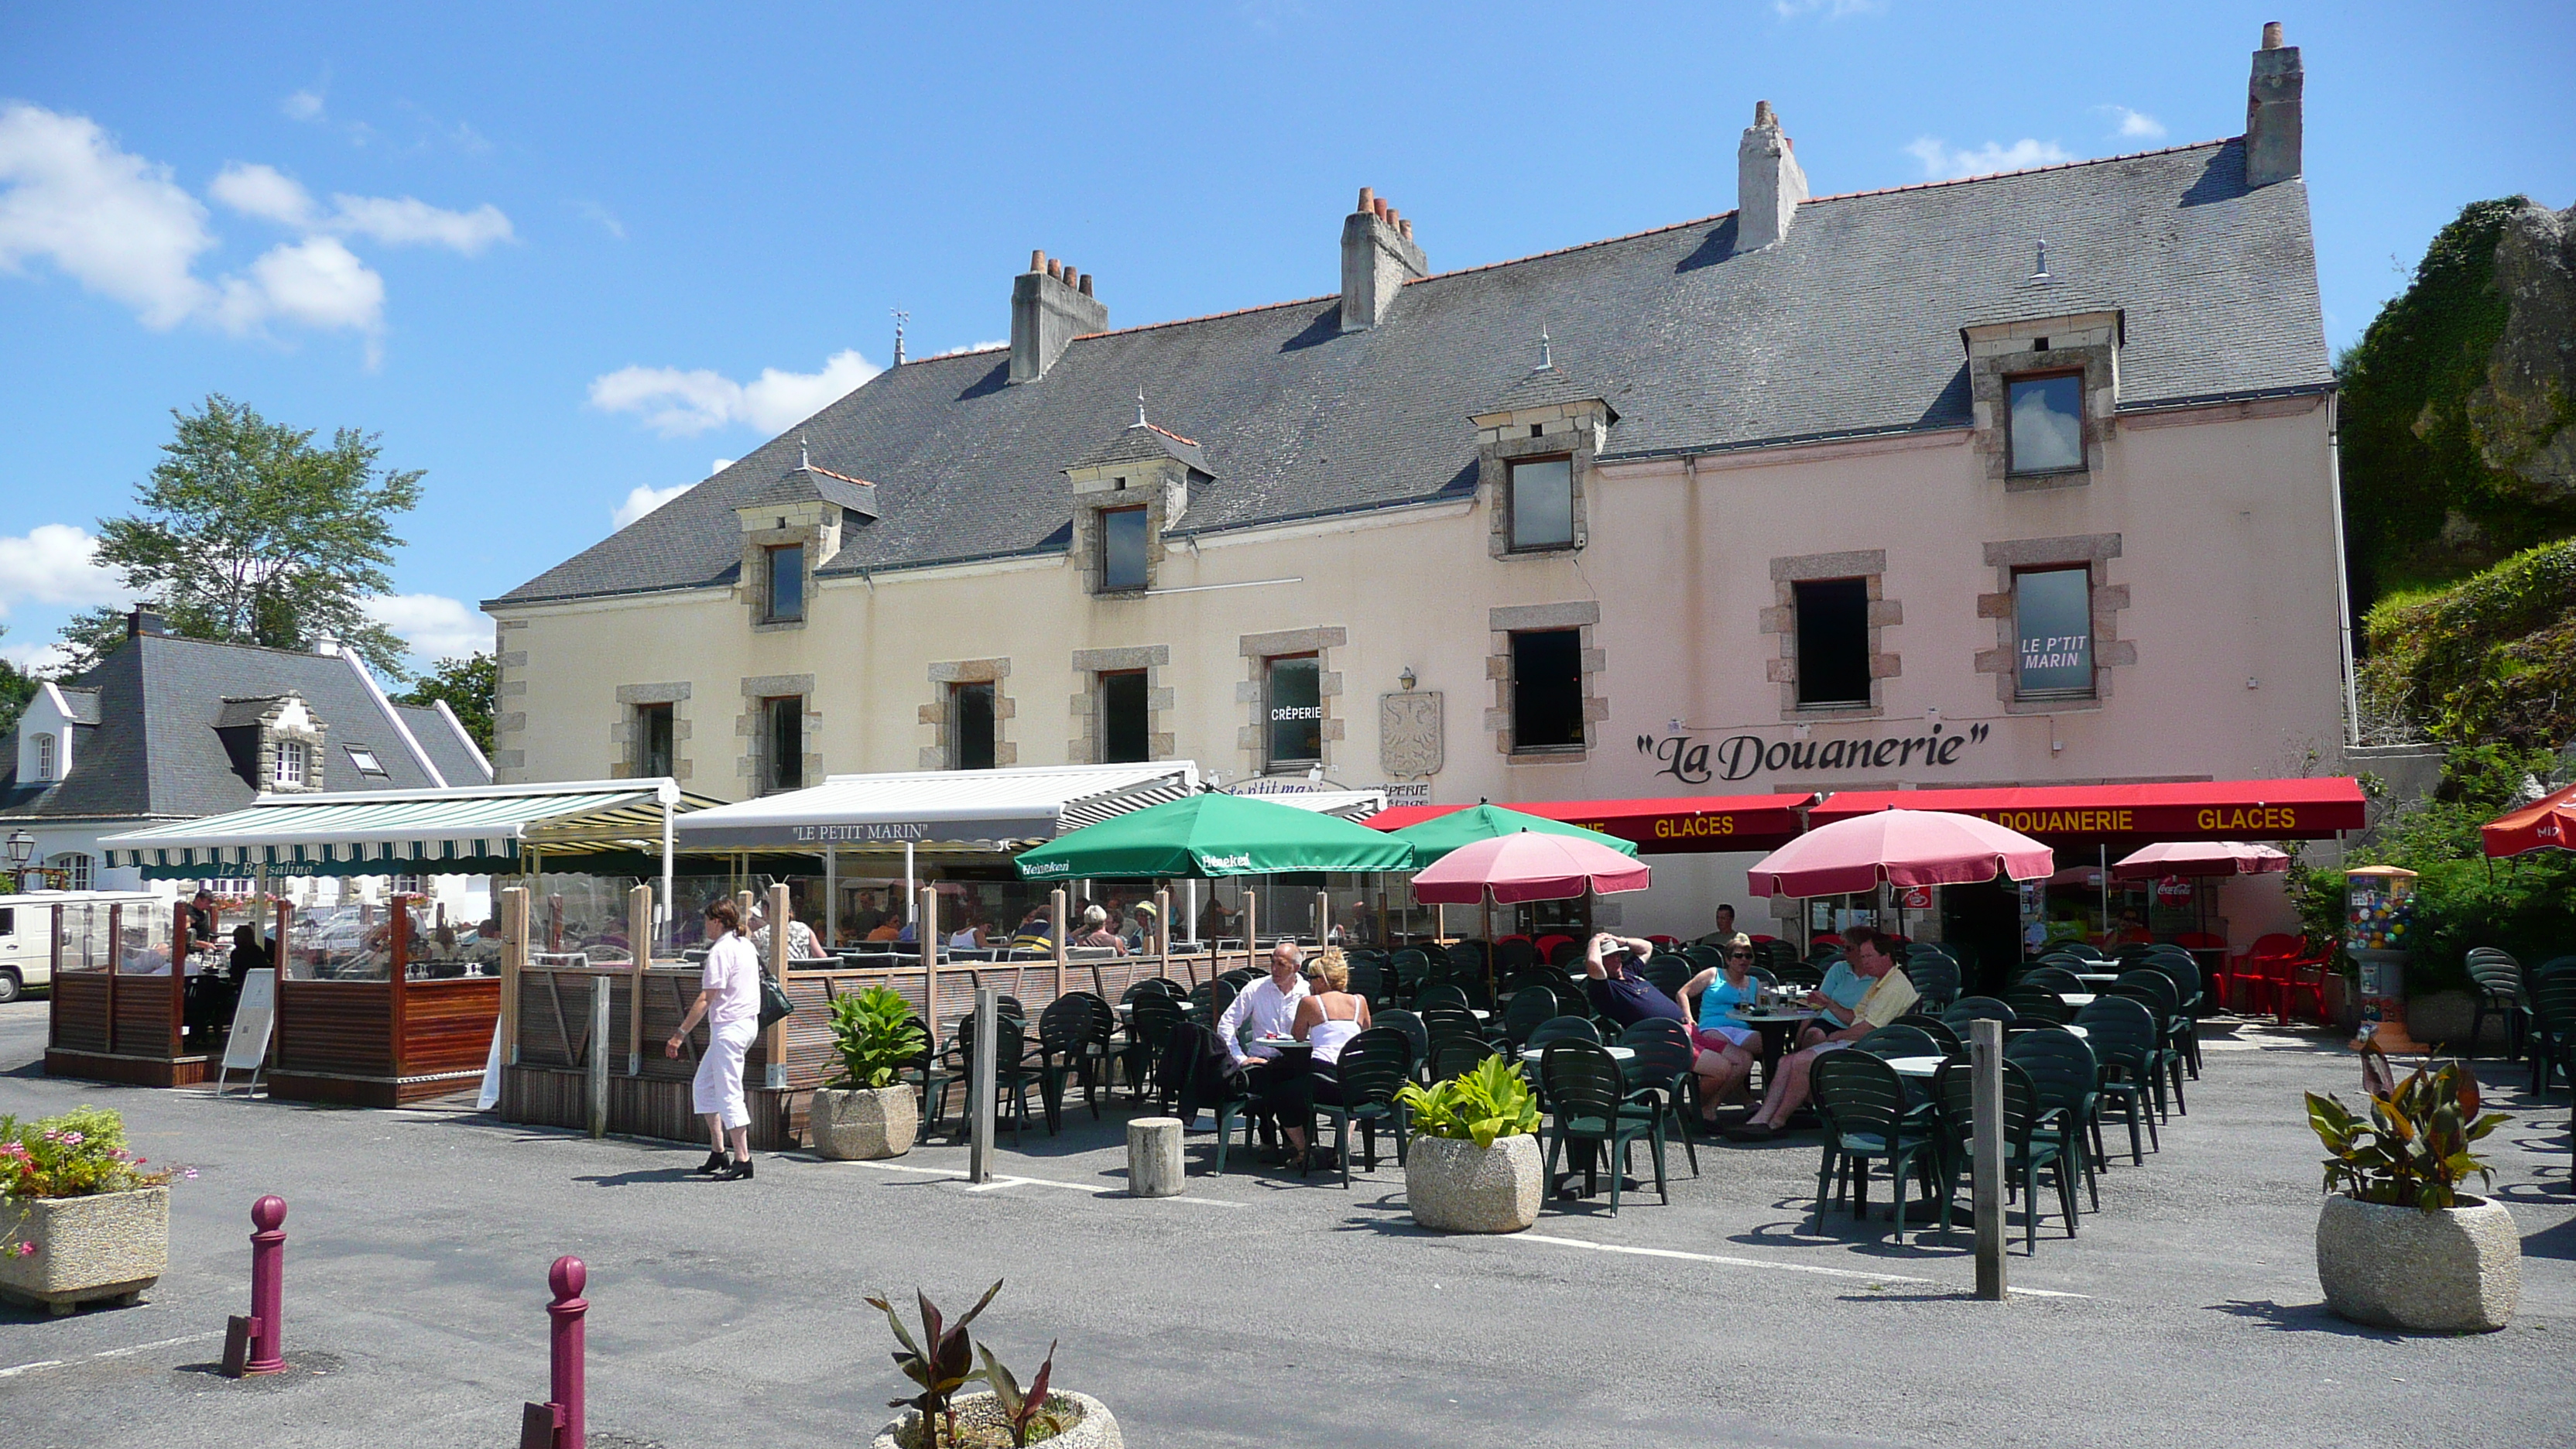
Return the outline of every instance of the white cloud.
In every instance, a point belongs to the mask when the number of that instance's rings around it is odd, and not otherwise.
[[[468,256],[477,255],[493,242],[514,240],[512,222],[489,202],[468,213],[439,208],[410,197],[396,199],[334,195],[335,215],[323,225],[330,231],[364,236],[388,245],[442,245]]]
[[[614,239],[622,241],[626,239],[627,233],[620,219],[605,206],[598,202],[586,199],[576,199],[568,203],[575,213],[594,223]]]
[[[310,228],[314,223],[315,207],[311,196],[299,183],[265,164],[232,163],[220,172],[208,188],[210,197],[233,211],[297,228]]]
[[[719,473],[733,465],[738,460],[729,458],[717,458],[712,460],[709,476]]]
[[[682,484],[660,489],[640,485],[631,490],[624,502],[612,511],[613,528],[622,529],[639,520],[687,491],[694,485]]]
[[[273,248],[250,265],[248,278],[226,278],[223,317],[235,330],[250,330],[274,318],[324,330],[349,329],[372,334],[381,327],[384,296],[384,281],[335,238],[320,236]]]
[[[123,151],[89,118],[61,114],[18,102],[0,110],[0,270],[21,271],[26,260],[42,259],[86,288],[131,307],[146,326],[165,330],[186,320],[210,301],[210,289],[192,273],[196,257],[214,244],[203,206],[171,180],[169,169]]]
[[[2024,138],[2008,145],[1991,142],[1974,149],[1950,149],[1941,138],[1924,136],[1903,148],[1923,166],[1926,179],[1939,180],[1997,173],[2065,163],[2077,159],[2055,142]]]
[[[2154,140],[2165,138],[2167,127],[2154,117],[2127,107],[2114,104],[2094,108],[2114,118],[2117,123],[2115,134],[2120,138]]]
[[[471,257],[495,242],[514,239],[513,227],[506,215],[487,202],[469,213],[443,209],[410,197],[390,198],[334,195],[332,212],[324,215],[302,185],[267,165],[236,163],[227,166],[208,188],[211,197],[234,211],[304,231],[362,236],[387,245],[442,245]]]
[[[973,343],[947,349],[931,356],[944,357],[1006,347],[1008,343],[1007,338]]]
[[[0,619],[18,602],[79,608],[131,602],[118,571],[100,564],[95,559],[96,538],[77,525],[42,524],[22,536],[0,537]]]
[[[819,373],[792,373],[769,367],[750,383],[737,383],[710,369],[627,367],[594,379],[589,390],[589,404],[604,411],[638,414],[647,426],[666,436],[686,436],[729,424],[744,424],[766,433],[779,433],[872,379],[880,370],[854,350],[844,350],[831,356]]]
[[[460,601],[431,593],[374,596],[363,601],[364,612],[404,641],[421,661],[428,662],[462,655],[491,653],[494,637],[492,620]]]
[[[57,642],[0,644],[0,659],[6,659],[23,673],[49,677],[57,676],[62,668],[71,662],[68,652]]]
[[[317,90],[299,90],[286,97],[281,103],[281,111],[291,119],[304,122],[317,122],[324,117],[324,96]]]

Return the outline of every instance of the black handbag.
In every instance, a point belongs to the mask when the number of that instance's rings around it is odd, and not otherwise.
[[[761,1006],[758,1019],[760,1027],[765,1030],[794,1012],[796,1006],[776,978],[764,968],[761,973]]]

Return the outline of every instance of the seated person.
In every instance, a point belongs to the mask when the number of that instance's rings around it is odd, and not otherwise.
[[[1721,904],[1715,911],[1715,931],[1699,938],[1694,944],[1724,949],[1739,939],[1735,908],[1730,904]]]
[[[877,923],[866,935],[866,940],[875,943],[891,943],[897,941],[909,927],[907,923],[889,915]]]
[[[1787,1124],[1790,1115],[1808,1102],[1814,1061],[1821,1053],[1845,1048],[1874,1029],[1861,1011],[1869,990],[1897,968],[1880,931],[1856,925],[1842,932],[1846,958],[1833,969],[1865,983],[1845,1007],[1829,990],[1810,993],[1806,1001],[1823,1013],[1804,1035],[1801,1048],[1780,1059],[1776,1081],[1769,1084],[1763,1102],[1747,1122],[1729,1130],[1730,1139],[1756,1141],[1767,1139]],[[1836,986],[1835,975],[1828,974],[1826,988]],[[1821,1029],[1828,1020],[1836,1024],[1829,1029]]]
[[[1760,980],[1750,975],[1753,953],[1750,942],[1738,937],[1738,943],[1727,947],[1724,966],[1701,971],[1685,984],[1677,997],[1686,1007],[1693,992],[1699,993],[1698,1024],[1691,1035],[1699,1052],[1693,1068],[1700,1081],[1702,1122],[1713,1123],[1717,1109],[1728,1097],[1748,1087],[1753,1068],[1761,1053],[1761,1034],[1730,1014],[1735,1007],[1752,1005],[1760,993]]]
[[[250,971],[271,968],[273,964],[271,953],[263,943],[255,927],[248,923],[236,925],[231,936],[232,944],[227,965],[227,974],[230,982],[237,991]]]
[[[1869,974],[1854,967],[1850,950],[1851,931],[1844,932],[1845,957],[1829,967],[1820,986],[1803,999],[1802,1005],[1820,1013],[1798,1032],[1798,1046],[1805,1047],[1823,1040],[1836,1031],[1853,1024],[1857,1010],[1880,973]],[[1852,931],[1866,932],[1882,955],[1892,955],[1883,934],[1866,927],[1853,927]]]
[[[1201,911],[1197,923],[1197,936],[1200,941],[1207,942],[1232,935],[1235,924],[1240,919],[1240,912],[1229,910],[1212,894]]]
[[[2121,911],[2117,927],[2107,936],[2103,944],[2109,946],[2134,944],[2143,945],[2153,943],[2153,935],[2135,907]]]
[[[1640,938],[1619,938],[1604,932],[1592,936],[1586,950],[1584,989],[1597,1014],[1622,1029],[1646,1019],[1661,1018],[1689,1024],[1683,1004],[1655,988],[1638,969],[1655,953],[1652,943]]]
[[[1372,1024],[1366,999],[1348,992],[1349,964],[1339,948],[1321,951],[1309,967],[1310,991],[1296,1002],[1290,1034],[1313,1047],[1301,1104],[1291,1104],[1284,1129],[1291,1145],[1293,1162],[1303,1165],[1309,1152],[1307,1134],[1314,1102],[1343,1106],[1337,1071],[1338,1056],[1353,1038]]]
[[[1109,930],[1109,918],[1105,907],[1094,904],[1084,907],[1081,918],[1082,931],[1068,941],[1068,946],[1086,948],[1104,948],[1123,953],[1124,949],[1119,937]]]
[[[1033,903],[1028,909],[1016,931],[1007,943],[1013,951],[1051,952],[1053,945],[1052,926],[1049,906],[1044,903]]]
[[[980,916],[970,911],[961,918],[958,929],[951,934],[947,944],[950,949],[982,949],[986,944],[984,926]]]
[[[502,943],[500,923],[496,918],[487,918],[478,924],[473,935],[461,941],[459,953],[464,959],[479,965],[497,965],[501,959]]]
[[[1298,1007],[1311,990],[1302,973],[1302,951],[1295,943],[1282,941],[1270,953],[1268,976],[1245,987],[1219,1017],[1217,1034],[1236,1071],[1245,1072],[1248,1091],[1269,1116],[1292,1112],[1303,1088],[1305,1057],[1286,1057],[1261,1039],[1290,1036]]]
[[[825,953],[814,931],[805,923],[795,917],[791,898],[785,911],[787,956],[789,960],[810,960],[823,957]],[[765,922],[752,932],[752,942],[764,964],[769,960],[771,947],[771,928]]]
[[[1148,902],[1138,902],[1131,909],[1128,928],[1119,934],[1123,948],[1129,955],[1141,955],[1152,949],[1155,943],[1156,908]]]

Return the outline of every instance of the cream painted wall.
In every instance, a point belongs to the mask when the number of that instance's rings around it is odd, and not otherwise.
[[[1172,708],[1155,720],[1180,755],[1235,780],[1259,767],[1237,737],[1254,720],[1240,635],[1316,627],[1348,631],[1324,665],[1341,683],[1325,704],[1346,735],[1327,744],[1328,776],[1355,787],[1380,784],[1376,699],[1410,666],[1421,690],[1444,693],[1446,768],[1431,782],[1434,802],[2200,777],[2234,778],[2330,771],[2340,762],[2341,687],[2328,405],[2302,400],[2121,421],[2088,485],[2014,494],[1987,478],[1966,431],[1698,460],[1608,466],[1588,481],[1589,543],[1577,556],[1492,560],[1484,503],[1451,503],[1177,543],[1158,564],[1157,590],[1244,586],[1097,600],[1060,558],[946,567],[824,582],[804,629],[753,633],[747,606],[722,589],[494,611],[504,622],[502,781],[597,778],[620,765],[618,687],[687,681],[689,788],[733,799],[747,794],[744,678],[812,674],[823,767],[833,773],[912,769],[934,735],[918,714],[942,697],[930,673],[936,662],[1008,658],[1002,733],[1023,765],[1064,762],[1076,736],[1074,651],[1167,645]],[[1937,707],[1946,733],[1987,726],[1950,767],[1759,773],[1737,782],[1678,779],[1636,746],[1677,719],[1696,740],[1792,737],[1764,663],[1780,650],[1758,619],[1776,601],[1770,559],[1850,550],[1885,550],[1884,595],[1904,612],[1881,636],[1902,672],[1884,682],[1882,719],[1814,721],[1812,738],[1921,735]],[[2116,632],[2137,649],[2099,704],[2010,718],[1974,658],[1999,642],[1976,597],[2001,590],[1986,542],[2115,533],[2122,543],[2106,577],[2130,592]],[[1513,763],[1486,730],[1490,607],[1598,601],[1608,716],[1581,760]],[[1745,904],[1742,856],[1657,857],[1669,884],[1625,904],[1627,927],[1700,932],[1717,898]]]

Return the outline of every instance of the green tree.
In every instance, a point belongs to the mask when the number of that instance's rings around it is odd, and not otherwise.
[[[0,733],[5,733],[13,728],[36,689],[36,679],[5,659],[0,659]],[[0,635],[6,635],[6,626],[0,626]]]
[[[341,638],[384,675],[408,678],[403,642],[362,612],[365,597],[390,591],[394,517],[416,506],[421,472],[383,468],[378,436],[339,428],[326,448],[314,445],[314,432],[271,423],[246,406],[212,394],[196,414],[173,413],[177,431],[148,482],[137,486],[140,513],[101,521],[97,558],[122,571],[127,588],[149,600],[176,634],[215,641],[303,649],[324,632]],[[63,641],[83,666],[114,647],[99,609],[75,618]]]
[[[399,703],[424,707],[444,700],[468,734],[488,757],[493,749],[493,708],[498,682],[497,662],[489,653],[441,659],[409,692],[396,697]]]

